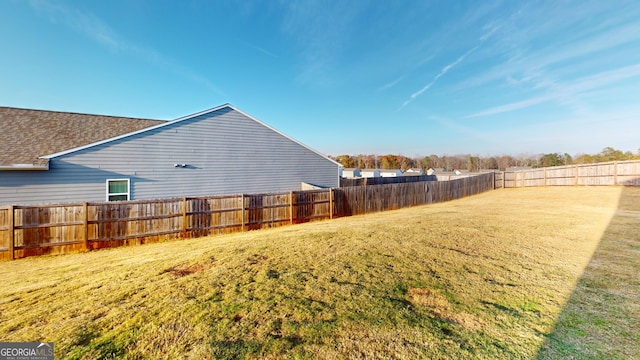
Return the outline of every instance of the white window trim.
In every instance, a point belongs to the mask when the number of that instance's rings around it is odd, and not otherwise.
[[[131,200],[130,191],[130,179],[128,178],[120,178],[118,179],[107,179],[105,184],[106,188],[106,195],[105,199],[108,203],[110,201],[108,197],[115,195],[126,195],[127,197],[127,201]],[[109,183],[116,181],[126,181],[127,185],[127,192],[125,193],[109,193]]]

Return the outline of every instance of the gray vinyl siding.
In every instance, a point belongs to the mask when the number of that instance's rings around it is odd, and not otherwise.
[[[54,203],[86,201],[104,201],[106,196],[106,179],[130,179],[132,200],[173,197],[291,191],[300,189],[301,182],[327,187],[339,187],[338,164],[310,149],[231,108],[225,107],[218,110],[144,132],[50,159],[50,171],[12,171],[0,172],[0,205],[15,204]],[[177,164],[188,164],[187,168],[173,166]]]

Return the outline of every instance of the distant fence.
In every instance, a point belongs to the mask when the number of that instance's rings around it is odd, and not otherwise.
[[[495,188],[494,173],[487,173],[471,177],[467,177],[449,181],[437,181],[415,182],[369,186],[357,186],[334,189],[335,206],[336,212],[342,216],[356,215],[420,205],[442,202],[457,199],[487,191]]]
[[[399,183],[410,183],[414,182],[435,181],[439,179],[434,175],[416,175],[414,176],[383,177],[368,177],[346,178],[340,178],[340,187],[362,186],[371,185],[396,184]]]
[[[151,200],[30,206],[19,206],[13,205],[0,209],[0,259],[11,259],[37,255],[52,254],[155,242],[171,239],[203,236],[267,228],[336,217],[356,215],[446,201],[480,193],[495,188],[494,173],[443,182],[432,181],[290,192],[285,193],[197,197]]]
[[[427,181],[447,181],[461,179],[479,175],[476,173],[464,173],[460,175],[450,174],[440,174],[428,175],[416,175],[392,177],[369,177],[347,178],[340,178],[340,187],[360,186],[371,185],[393,184],[400,183],[422,182]]]
[[[584,185],[588,186],[607,185],[640,186],[640,161],[615,161],[611,162],[588,164],[583,164],[544,168],[530,169],[504,173],[503,187],[508,188],[542,186],[575,186]]]

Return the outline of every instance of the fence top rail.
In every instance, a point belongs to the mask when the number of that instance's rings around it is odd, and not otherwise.
[[[286,192],[282,192],[264,193],[246,194],[242,194],[242,196],[246,198],[255,197],[274,196],[287,196],[291,193],[288,191]],[[311,190],[314,191],[316,190]]]
[[[326,189],[322,189],[304,190],[292,191],[293,194],[320,194],[320,193],[324,194],[331,190],[333,190],[333,188],[324,188]]]
[[[228,195],[199,196],[193,196],[182,198],[188,201],[191,200],[199,200],[220,199],[231,199],[236,198],[236,199],[247,195],[239,194],[230,194]]]
[[[587,167],[617,165],[627,164],[634,163],[640,163],[640,161],[638,160],[622,160],[618,161],[613,161],[607,162],[593,163],[581,164],[569,165],[565,165],[565,167],[570,167],[574,166],[581,167]]]
[[[50,204],[28,205],[7,205],[13,207],[13,209],[39,209],[46,208],[48,209],[55,208],[80,207],[84,205],[83,203],[68,203],[66,204]]]
[[[163,203],[179,202],[182,199],[178,198],[167,198],[165,199],[141,199],[137,200],[119,201],[113,201],[109,202],[105,201],[101,202],[87,202],[87,206],[114,206],[119,205],[140,204]]]

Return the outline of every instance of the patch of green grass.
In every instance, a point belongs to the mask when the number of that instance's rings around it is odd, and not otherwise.
[[[538,312],[540,308],[539,303],[538,305],[535,301],[527,300],[517,306],[523,311],[526,312]]]
[[[76,254],[30,258],[0,263],[0,337],[5,341],[55,341],[56,358],[94,359],[101,358],[239,358],[243,359],[408,358],[486,358],[621,357],[637,354],[640,329],[636,320],[640,296],[637,261],[630,261],[638,241],[640,209],[633,203],[618,205],[621,197],[639,198],[640,189],[574,187],[500,190],[452,202],[259,231]]]

